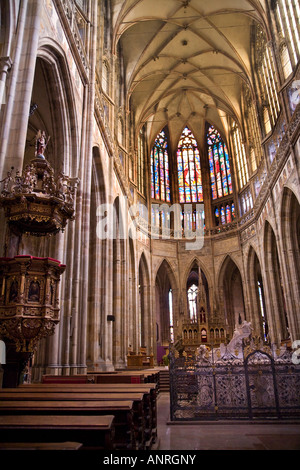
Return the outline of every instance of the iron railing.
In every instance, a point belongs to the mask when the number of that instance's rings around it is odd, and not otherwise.
[[[292,363],[292,354],[286,351],[278,357],[274,358],[271,352],[267,352],[263,350],[243,351],[243,357],[236,357],[230,354],[225,354],[220,358],[213,350],[204,357],[178,357],[178,353],[170,348],[170,416],[172,421],[219,420],[279,419],[300,417],[300,365]]]

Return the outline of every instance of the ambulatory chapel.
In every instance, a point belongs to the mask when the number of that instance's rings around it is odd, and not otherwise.
[[[202,350],[224,349],[244,326],[251,338],[270,351],[296,351],[300,346],[300,96],[300,3],[296,0],[0,0],[0,214],[1,224],[0,293],[1,387],[16,387],[21,383],[40,383],[44,376],[72,377],[164,368],[171,350],[186,358]]]

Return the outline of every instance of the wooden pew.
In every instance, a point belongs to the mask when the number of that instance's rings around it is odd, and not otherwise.
[[[137,446],[133,417],[133,400],[123,401],[110,401],[96,402],[87,400],[79,401],[62,401],[58,400],[48,401],[29,400],[23,401],[16,400],[6,401],[0,401],[0,415],[8,415],[21,417],[22,415],[43,416],[87,416],[91,418],[100,415],[111,415],[115,416],[114,424],[115,430],[115,443],[116,449],[121,449],[136,450]]]
[[[94,416],[90,416],[38,415],[4,415],[0,414],[0,441],[3,445],[8,443],[15,444],[27,444],[38,443],[42,444],[49,443],[63,443],[71,441],[81,443],[80,450],[115,449],[114,438],[114,416],[110,415]]]
[[[94,372],[93,374],[89,374],[89,380],[95,383],[155,383],[159,383],[159,370],[151,370],[147,371],[145,370],[140,371],[121,371],[117,373],[113,374],[100,373]]]
[[[0,451],[6,450],[7,451],[67,451],[77,451],[82,447],[82,443],[72,442],[40,442],[37,443],[33,442],[0,442]]]
[[[138,384],[124,383],[111,383],[104,383],[74,384],[66,384],[62,383],[58,384],[51,383],[51,384],[36,383],[28,384],[20,384],[17,388],[7,389],[0,389],[4,391],[9,390],[13,391],[22,389],[23,390],[28,390],[40,388],[44,389],[59,390],[64,390],[64,389],[80,391],[101,389],[105,388],[114,389],[124,389],[128,391],[139,390],[153,390],[157,394],[159,390],[157,383],[142,383]]]
[[[86,374],[82,374],[70,376],[47,375],[43,375],[42,379],[42,383],[53,384],[61,384],[65,383],[74,384],[81,384],[93,382],[95,379],[95,377],[102,377],[102,379],[106,381],[110,376],[111,384],[113,380],[115,384],[116,383],[142,383],[157,382],[158,384],[159,378],[159,369],[150,368],[152,369],[142,369],[138,371],[132,371],[128,370],[105,372],[99,371],[89,372]]]
[[[144,383],[144,373],[116,374],[102,374],[104,373],[98,374],[94,373],[92,377],[95,383],[128,383],[137,384]]]
[[[130,392],[140,392],[149,395],[148,404],[150,399],[151,412],[145,411],[145,417],[149,416],[150,421],[147,427],[147,418],[146,421],[145,438],[147,442],[147,448],[151,445],[156,442],[157,436],[157,395],[158,383],[136,384],[110,383],[96,384],[83,384],[85,385],[74,384],[70,386],[67,384],[42,384],[38,383],[36,384],[25,384],[20,386],[16,389],[2,389],[13,393],[23,391],[32,393],[33,391],[38,392],[42,390],[46,393],[50,392],[75,394],[73,393],[81,393],[110,392],[116,392],[126,394]],[[148,444],[150,440],[152,444]],[[0,398],[1,396],[1,389],[0,391]]]
[[[135,392],[119,393],[116,391],[101,391],[95,392],[91,391],[79,392],[74,392],[72,389],[58,392],[56,391],[47,391],[47,385],[45,385],[46,390],[32,388],[32,392],[28,394],[28,391],[22,392],[23,389],[11,389],[7,393],[4,388],[0,393],[0,401],[6,402],[9,401],[29,402],[36,401],[58,401],[62,402],[71,401],[91,401],[96,403],[114,401],[133,401],[133,422],[136,446],[140,451],[146,448],[147,431],[150,423],[147,420],[149,413],[149,408],[151,405],[150,398],[150,394],[142,392]]]
[[[48,375],[44,375],[42,378],[42,382],[45,383],[51,384],[52,383],[59,383],[78,384],[84,384],[88,383],[89,379],[89,375],[80,375],[66,376]]]
[[[141,385],[145,380],[145,375],[144,370],[142,374],[135,373],[134,375],[129,372],[125,371],[117,375],[105,374],[94,375],[94,381],[96,385],[105,384],[109,385],[114,384],[137,384]],[[155,442],[157,435],[157,419],[156,404],[156,400],[152,403],[151,416],[149,416],[149,420],[148,433],[150,436],[147,441],[152,440],[151,441]],[[158,384],[158,381],[154,381],[152,372],[149,376],[151,378],[145,382],[149,384],[153,379],[153,382]]]

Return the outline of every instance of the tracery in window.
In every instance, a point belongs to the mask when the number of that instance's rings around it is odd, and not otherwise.
[[[271,133],[272,128],[271,123],[269,111],[267,106],[264,106],[263,109],[263,119],[265,132],[266,136],[270,131]]]
[[[78,6],[81,10],[82,12],[86,13],[87,7],[87,1],[85,0],[76,0],[77,7]]]
[[[249,148],[251,168],[252,174],[256,171],[261,161],[262,155],[262,151],[260,129],[257,116],[256,104],[253,100],[253,97],[248,87],[244,87],[243,94],[245,119],[244,120],[247,136],[247,141],[249,144]]]
[[[286,44],[281,45],[280,54],[281,61],[284,77],[286,79],[291,75],[292,71],[293,71],[289,54],[288,48]]]
[[[169,202],[171,201],[170,186],[169,164],[168,147],[168,142],[166,133],[163,129],[158,135],[156,139],[153,147],[151,153],[151,195],[152,199],[154,199]]]
[[[189,231],[194,232],[203,228],[205,228],[205,216],[204,209],[203,207],[199,208],[197,207],[195,208],[191,208],[191,210],[186,209],[181,211],[181,221],[183,230],[187,233],[189,233]]]
[[[245,147],[242,141],[241,135],[239,129],[235,122],[232,129],[233,142],[233,146],[235,157],[237,168],[237,174],[240,190],[247,184],[249,179],[249,175],[246,157]]]
[[[300,26],[299,22],[300,16],[300,6],[298,0],[278,0],[277,2],[275,18],[276,16],[277,29],[280,35],[285,41],[285,45],[287,49],[284,53],[288,55],[282,58],[285,64],[289,61],[288,67],[296,66],[300,57]],[[286,71],[288,75],[289,71],[289,67]],[[287,78],[287,74],[284,78]]]
[[[253,208],[253,200],[250,188],[249,188],[242,194],[241,199],[241,211],[243,215],[245,214]]]
[[[201,171],[200,156],[197,142],[194,136],[188,127],[185,127],[179,141],[177,153],[178,176],[179,188],[179,203],[195,203],[203,201],[203,192]]]
[[[223,225],[233,222],[236,216],[235,210],[235,206],[233,202],[228,202],[230,203],[218,205],[214,210],[215,220],[215,222],[216,226]]]
[[[255,65],[257,72],[257,91],[261,98],[260,106],[265,126],[265,136],[273,129],[277,121],[280,111],[280,106],[277,91],[277,77],[275,71],[275,67],[272,44],[268,43],[264,32],[261,27],[257,25],[256,28],[256,35],[254,47],[255,55]]]
[[[212,194],[213,199],[215,199],[232,194],[232,181],[231,172],[227,147],[218,131],[212,126],[210,126],[207,132],[207,139],[209,163]]]
[[[272,122],[272,126],[274,126],[280,111],[280,107],[277,93],[276,84],[275,70],[273,57],[272,52],[269,46],[267,46],[265,52],[262,69],[261,69],[263,77],[263,84],[265,89],[267,93],[267,98],[269,106],[270,121]]]

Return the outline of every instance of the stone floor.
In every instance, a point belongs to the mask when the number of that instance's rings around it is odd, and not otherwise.
[[[270,450],[300,450],[300,423],[264,423],[260,424],[256,423],[225,423],[181,424],[170,424],[169,420],[170,406],[169,393],[161,393],[158,399],[158,434],[159,450]]]

